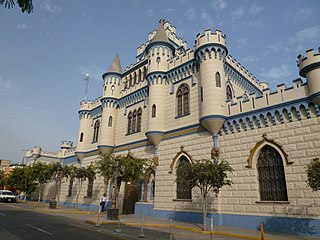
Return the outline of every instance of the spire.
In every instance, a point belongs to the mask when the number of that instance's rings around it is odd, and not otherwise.
[[[155,35],[151,41],[151,43],[156,42],[169,42],[167,35],[164,28],[165,20],[163,19],[160,20],[160,25]]]
[[[122,70],[119,57],[117,53],[112,63],[108,69],[107,72],[110,72],[122,74]]]

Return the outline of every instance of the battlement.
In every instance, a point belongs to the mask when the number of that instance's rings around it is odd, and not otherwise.
[[[232,101],[228,101],[227,106],[228,104],[228,116],[236,115],[256,110],[266,108],[270,106],[276,106],[280,104],[285,104],[283,103],[301,99],[308,97],[309,92],[307,84],[303,83],[301,79],[293,80],[293,86],[288,88],[283,84],[277,85],[277,91],[273,92],[270,92],[270,89],[267,88],[263,90],[263,94],[257,97],[255,93],[250,94],[249,97],[244,98],[243,96],[239,96]]]
[[[194,49],[187,49],[185,53],[180,55],[178,55],[169,59],[168,63],[169,65],[169,71],[181,65],[182,65],[187,62],[194,59]]]
[[[299,73],[302,77],[306,77],[306,74],[307,72],[312,70],[312,69],[320,67],[320,46],[318,49],[318,52],[316,52],[312,49],[308,49],[306,52],[307,55],[305,56],[299,54],[297,58],[298,58],[297,65],[298,66],[300,71]]]
[[[173,44],[176,47],[174,48],[180,47],[184,47],[184,49],[187,49],[187,43],[182,39],[176,36],[176,27],[172,25],[167,21],[164,23],[164,27],[166,31],[168,38]],[[148,38],[147,42],[142,44],[142,45],[137,48],[137,56],[141,55],[144,51],[145,51],[146,47],[154,37],[157,31],[156,29],[154,30],[148,34]]]
[[[89,111],[101,105],[101,97],[100,97],[92,101],[89,101],[85,100],[81,102],[80,103],[80,111]]]
[[[226,46],[226,35],[221,33],[221,31],[219,30],[214,31],[216,32],[212,32],[211,29],[206,29],[208,30],[205,30],[204,34],[197,34],[195,42],[195,47],[196,49],[202,46],[210,43],[215,44]]]
[[[71,149],[73,146],[73,142],[71,141],[61,141],[61,146],[60,144],[61,149]]]
[[[230,55],[229,54],[226,58],[226,63],[227,63],[236,70],[244,77],[248,80],[255,86],[260,89],[262,88],[258,79],[250,72],[244,67],[235,59]]]

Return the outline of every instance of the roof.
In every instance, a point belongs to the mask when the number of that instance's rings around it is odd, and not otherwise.
[[[108,69],[107,72],[110,72],[122,74],[122,70],[119,57],[117,53],[112,63]]]
[[[169,44],[169,41],[165,30],[164,27],[165,20],[160,20],[160,25],[155,35],[151,41],[151,43],[156,42],[168,42]]]

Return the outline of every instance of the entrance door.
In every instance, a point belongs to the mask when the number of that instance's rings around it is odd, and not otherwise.
[[[137,183],[135,184],[131,183],[131,184],[126,183],[125,187],[125,191],[123,203],[123,214],[133,214],[134,212],[135,204],[139,199],[139,188]]]

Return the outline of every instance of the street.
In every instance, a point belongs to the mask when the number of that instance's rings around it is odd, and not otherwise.
[[[87,239],[106,240],[110,239],[114,240],[121,239],[123,240],[142,239],[137,236],[141,233],[141,228],[137,227],[121,226],[121,233],[115,233],[114,230],[118,227],[115,225],[102,225],[98,227],[89,224],[85,224],[79,214],[79,219],[38,212],[29,206],[21,203],[0,203],[0,240],[40,240],[44,239],[48,240],[55,239],[59,240],[64,239],[78,239],[76,240]],[[143,232],[146,237],[143,239],[166,240],[170,240],[169,228],[164,229],[158,228],[144,228]],[[190,231],[184,231],[173,229],[172,232],[172,239],[184,239],[188,240],[195,239],[210,239],[210,235],[205,235],[197,233],[190,233]],[[235,239],[235,238],[214,235],[212,239],[220,240]]]

